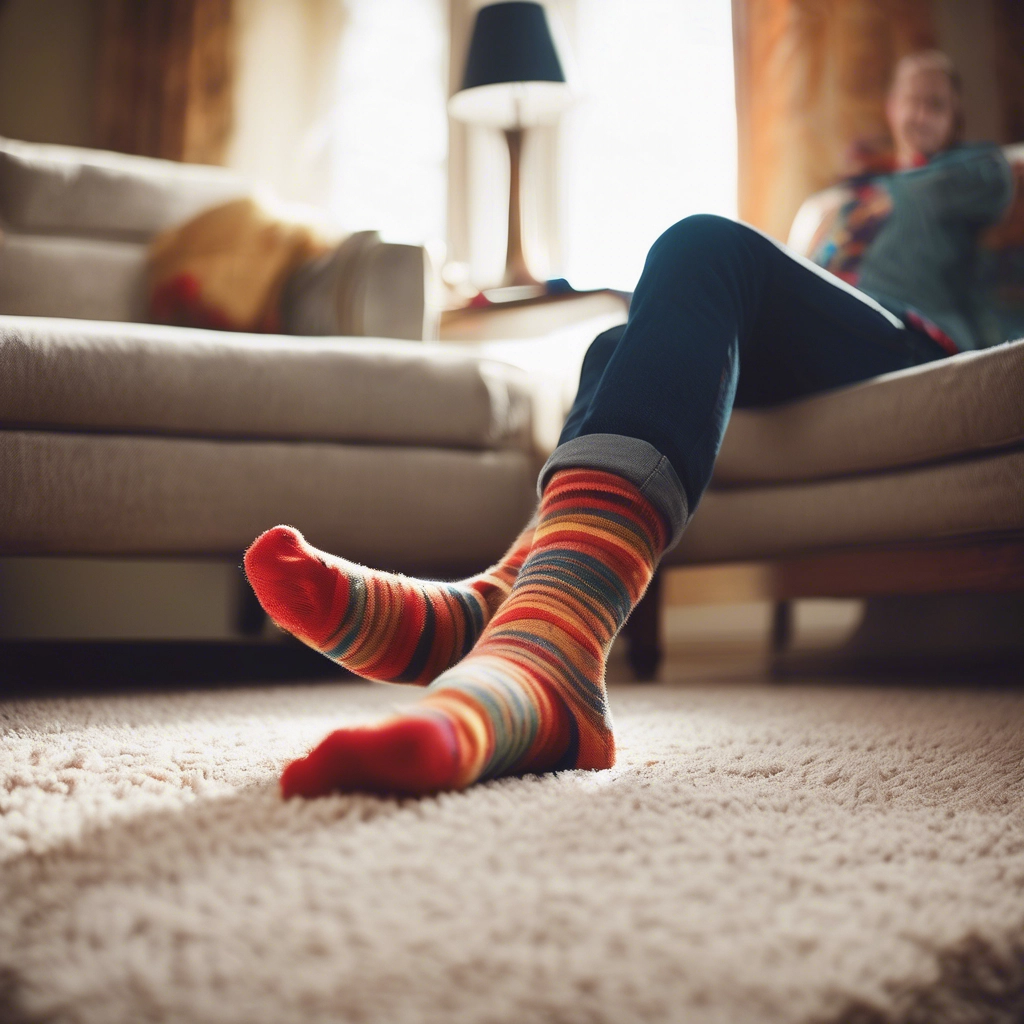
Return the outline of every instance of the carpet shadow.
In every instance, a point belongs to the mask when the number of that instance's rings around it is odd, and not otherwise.
[[[937,952],[938,976],[933,984],[892,992],[894,1006],[883,1008],[857,1000],[850,1002],[836,1015],[815,1018],[810,1024],[944,1024],[1019,1024],[1024,1018],[1024,919],[1016,930],[999,945],[978,935],[969,935],[951,948]]]

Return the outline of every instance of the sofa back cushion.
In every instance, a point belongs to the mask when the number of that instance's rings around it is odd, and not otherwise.
[[[223,168],[193,165],[66,146],[28,143],[0,137],[0,219],[5,227],[19,232],[108,238],[144,242],[158,231],[189,218],[205,208],[248,193],[252,190],[243,178]]]

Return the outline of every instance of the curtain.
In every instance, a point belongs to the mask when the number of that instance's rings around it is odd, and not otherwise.
[[[102,0],[97,81],[96,140],[99,147],[130,153],[198,163],[223,163],[232,123],[232,0]]]
[[[903,54],[938,46],[932,0],[733,0],[733,7],[739,167],[739,217],[784,241],[802,199],[837,180],[843,173],[852,146],[886,137],[884,102],[894,64]]]

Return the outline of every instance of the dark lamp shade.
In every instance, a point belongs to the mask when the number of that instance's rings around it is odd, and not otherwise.
[[[461,88],[449,101],[451,115],[461,120],[504,127],[522,127],[551,120],[569,103],[570,94],[542,4],[525,0],[510,0],[483,7],[477,12]]]

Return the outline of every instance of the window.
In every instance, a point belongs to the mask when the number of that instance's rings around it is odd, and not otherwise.
[[[348,230],[375,229],[394,241],[424,242],[444,237],[445,218],[447,131],[447,21],[445,0],[345,0],[346,17],[339,60],[337,95],[331,139],[329,206],[337,222]]]
[[[564,0],[553,5],[553,12],[563,12],[577,68],[581,100],[565,115],[562,123],[559,234],[564,276],[577,288],[608,287],[634,289],[650,245],[668,226],[690,213],[707,212],[736,217],[736,140],[730,0]]]

